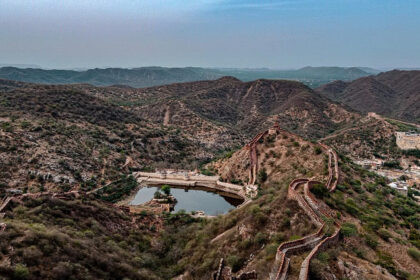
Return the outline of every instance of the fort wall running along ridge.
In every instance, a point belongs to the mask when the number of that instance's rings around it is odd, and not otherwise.
[[[341,227],[339,223],[334,220],[334,233],[330,236],[326,236],[325,230],[327,226],[323,218],[326,217],[332,219],[337,214],[324,204],[319,203],[309,190],[314,186],[321,183],[304,178],[299,178],[292,181],[288,188],[288,199],[296,200],[298,204],[310,218],[319,228],[316,232],[297,240],[284,242],[279,245],[276,255],[272,271],[270,274],[270,280],[282,280],[286,279],[290,262],[289,256],[311,250],[309,254],[301,264],[299,276],[298,280],[307,280],[309,276],[309,269],[311,261],[320,251],[325,249],[332,244],[338,242]],[[339,177],[338,158],[336,152],[324,144],[318,143],[328,154],[328,170],[329,174],[326,186],[331,193],[335,190]],[[249,153],[251,165],[249,170],[250,176],[250,183],[254,184],[258,170],[258,161],[257,146],[259,142],[269,131],[257,134],[247,146]],[[283,131],[277,124],[270,130],[279,131]]]

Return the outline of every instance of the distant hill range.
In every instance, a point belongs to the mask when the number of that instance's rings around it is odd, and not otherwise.
[[[336,80],[342,80],[349,81],[370,75],[380,73],[377,70],[364,67],[314,67],[308,66],[303,68],[295,70],[285,70],[255,69],[240,69],[222,70],[225,74],[233,76],[244,81],[249,81],[261,78],[268,79],[286,79],[299,81],[313,88],[317,87],[323,84]]]
[[[133,109],[144,118],[160,124],[173,125],[191,133],[199,127],[205,127],[199,123],[209,121],[216,124],[250,137],[256,134],[263,127],[269,127],[277,120],[282,126],[307,137],[315,138],[324,136],[330,131],[347,124],[354,113],[338,105],[299,82],[283,80],[272,80],[260,79],[248,82],[243,82],[236,78],[227,76],[213,81],[201,81],[186,83],[179,83],[141,89],[119,91],[115,94],[111,91],[101,96],[111,102]],[[213,131],[206,139],[215,134]],[[209,129],[203,131],[209,133]]]
[[[0,69],[0,78],[27,82],[49,84],[65,84],[86,83],[97,86],[124,85],[134,87],[144,87],[181,82],[217,79],[223,75],[216,71],[200,68],[193,68],[193,67],[179,68],[146,67],[130,69],[117,68],[97,69],[90,69],[85,71],[65,70],[49,70],[30,68],[23,69],[14,67],[4,67]]]
[[[154,67],[145,67],[128,69],[122,68],[91,69],[82,71],[70,70],[49,70],[34,68],[2,67],[0,70],[0,78],[27,82],[49,84],[65,84],[86,83],[98,86],[123,85],[138,88],[154,86],[174,83],[207,80],[214,80],[224,76],[232,76],[244,81],[250,81],[258,79],[284,79],[300,81],[313,88],[335,80],[343,80],[348,81],[356,79],[376,73],[376,70],[368,68],[350,67],[306,67],[296,70],[276,70],[263,68],[259,69],[213,68],[215,69],[194,67],[176,68]]]
[[[420,123],[420,71],[408,71],[392,70],[394,71],[384,72],[374,76],[370,76],[357,79],[351,82],[335,81],[322,86],[316,89],[316,91],[335,101],[342,103],[360,112],[375,112],[385,116],[413,122]]]

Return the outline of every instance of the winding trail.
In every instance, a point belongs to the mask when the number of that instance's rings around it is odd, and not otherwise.
[[[270,274],[270,280],[283,280],[287,279],[290,262],[290,256],[300,254],[303,252],[310,250],[310,252],[304,260],[301,265],[299,276],[298,280],[307,280],[309,276],[309,269],[311,261],[319,252],[338,240],[341,227],[339,223],[334,220],[336,213],[326,205],[319,203],[309,190],[314,186],[322,183],[304,178],[299,178],[292,181],[288,188],[288,199],[296,200],[298,204],[310,218],[314,224],[319,227],[316,232],[300,239],[281,243],[277,249],[275,260],[272,271]],[[333,192],[336,188],[339,177],[338,158],[337,153],[325,144],[318,143],[328,154],[328,170],[329,174],[326,186],[329,191]],[[249,150],[251,164],[250,169],[250,182],[255,182],[258,169],[258,157],[256,148],[259,141],[268,131],[257,135],[247,146]],[[283,131],[277,124],[272,128],[278,131]],[[334,226],[334,232],[329,234],[328,230],[330,226]],[[327,223],[327,220],[334,221],[331,225]]]

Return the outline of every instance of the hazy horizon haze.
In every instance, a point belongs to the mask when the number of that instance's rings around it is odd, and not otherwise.
[[[105,1],[96,0],[90,1],[70,0],[63,3],[50,0],[42,0],[34,2],[5,0],[0,2],[0,64],[32,64],[47,68],[59,69],[120,67],[128,68],[154,65],[172,67],[194,66],[199,67],[257,68],[262,67],[277,69],[300,68],[306,66],[366,66],[379,69],[406,68],[417,68],[420,64],[420,31],[420,1],[374,0],[348,0],[338,1],[318,0],[271,1],[205,0],[189,1],[177,0],[163,1],[127,0]]]

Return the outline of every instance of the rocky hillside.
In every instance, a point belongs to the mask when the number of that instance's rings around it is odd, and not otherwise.
[[[326,247],[311,260],[309,270],[309,279],[415,279],[419,276],[420,246],[418,242],[420,235],[419,213],[420,207],[412,197],[402,195],[388,187],[384,178],[367,171],[352,163],[350,159],[341,155],[338,160],[339,178],[336,190],[329,192],[322,184],[313,186],[311,191],[318,206],[318,211],[332,213],[326,220],[331,226],[333,220],[340,225],[340,237],[334,246]],[[267,196],[267,190],[278,182],[291,181],[294,175],[295,179],[305,177],[320,178],[327,173],[327,160],[323,162],[324,152],[314,144],[306,142],[297,136],[283,131],[276,134],[269,131],[261,137],[256,138],[258,178],[261,189],[261,199]],[[233,154],[230,158],[221,160],[210,165],[221,173],[228,180],[246,180],[252,165],[248,148]],[[298,252],[288,254],[290,259],[288,279],[297,279],[308,253]],[[247,268],[255,268],[259,274],[265,275],[267,268],[253,266],[252,263],[262,263],[261,257],[253,261],[246,261]],[[293,156],[289,161],[285,155],[282,151],[289,150]],[[278,162],[283,170],[276,171]],[[294,200],[288,195],[285,201]],[[285,174],[293,175],[285,178]],[[325,234],[333,234],[327,230]]]
[[[271,129],[268,134],[257,141],[256,152],[258,156],[257,169],[258,171],[256,181],[258,183],[262,183],[267,181],[276,182],[288,181],[292,178],[298,178],[306,175],[320,181],[325,180],[328,172],[324,169],[325,155],[320,146],[311,142],[307,141],[296,135],[284,130],[276,131]],[[219,160],[208,165],[208,168],[215,170],[227,181],[234,182],[248,183],[250,180],[250,169],[251,167],[249,146],[246,146],[229,157]]]
[[[126,277],[133,279],[168,279],[182,275],[183,280],[209,279],[218,268],[221,257],[225,260],[227,271],[236,276],[255,271],[260,279],[267,279],[270,273],[277,268],[276,256],[280,243],[295,241],[319,231],[318,227],[300,204],[288,194],[290,181],[302,177],[315,179],[325,183],[329,173],[329,162],[326,148],[279,128],[258,135],[255,142],[257,161],[252,159],[249,148],[241,149],[223,159],[210,164],[206,167],[217,172],[226,180],[238,183],[245,181],[253,164],[257,162],[259,193],[249,204],[212,219],[194,219],[184,213],[153,215],[147,213],[129,214],[114,206],[83,195],[71,197],[60,195],[55,197],[48,194],[38,195],[18,196],[2,211],[0,229],[0,275],[8,279],[62,279],[100,277],[104,279],[119,279]],[[311,196],[322,209],[329,209],[330,217],[325,219],[326,226],[323,235],[327,238],[332,234],[331,227],[334,221],[340,224],[340,235],[334,246],[323,249],[312,258],[309,267],[309,279],[415,279],[419,276],[420,208],[411,197],[403,196],[388,187],[384,179],[355,165],[345,155],[338,159],[339,175],[338,185],[334,192],[330,192],[320,184],[313,187]],[[297,279],[308,250],[290,254],[289,279]],[[304,189],[298,189],[298,193],[304,194]]]
[[[370,74],[371,69],[364,69],[356,67],[305,67],[301,69],[291,70],[253,69],[214,69],[194,67],[173,68],[159,67],[119,68],[92,69],[80,71],[68,70],[45,70],[28,66],[24,69],[24,65],[20,67],[2,67],[0,64],[0,78],[28,82],[51,84],[63,84],[86,83],[97,86],[121,85],[135,87],[147,87],[159,85],[183,82],[218,79],[223,76],[233,76],[243,81],[252,81],[258,79],[287,79],[300,81],[313,88],[326,83],[336,80],[353,80]]]
[[[358,114],[344,108],[330,101],[326,98],[316,93],[302,83],[282,80],[259,80],[251,82],[242,82],[232,77],[226,77],[213,81],[205,81],[189,83],[174,84],[165,86],[146,88],[111,96],[105,95],[101,97],[122,104],[127,104],[131,110],[137,110],[142,117],[164,125],[180,126],[186,131],[192,131],[209,123],[220,125],[239,134],[245,135],[248,139],[262,128],[271,126],[276,119],[282,126],[307,137],[316,138],[324,136],[329,132],[349,123],[358,118]],[[197,120],[205,124],[193,125]],[[191,123],[190,117],[196,119]]]
[[[0,70],[0,78],[27,82],[49,84],[63,84],[86,83],[98,86],[123,85],[134,87],[143,87],[182,82],[215,79],[224,75],[215,70],[191,67],[181,68],[149,67],[145,67],[129,69],[122,68],[90,69],[85,71],[63,70],[48,70],[29,68],[24,69],[13,67],[2,67]]]
[[[96,87],[82,84],[72,85],[40,85],[4,80],[0,81],[1,162],[1,183],[9,187],[24,187],[34,191],[60,183],[64,189],[93,180],[92,185],[109,183],[130,170],[162,167],[195,168],[216,155],[242,145],[262,128],[271,126],[276,119],[281,126],[311,139],[325,136],[330,132],[350,124],[360,118],[358,114],[335,104],[298,82],[260,80],[244,83],[230,76],[218,80],[176,84],[140,89],[121,87]]]
[[[413,122],[420,123],[420,71],[402,71],[395,70],[387,72],[381,73],[375,76],[364,77],[350,82],[336,81],[319,87],[316,91],[326,96],[335,101],[337,101],[349,106],[354,109],[363,112],[375,112],[385,116]]]
[[[46,196],[42,197],[28,197],[20,199],[16,198],[4,211],[0,233],[0,274],[2,279],[122,279],[126,277],[133,279],[161,279],[165,272],[163,266],[164,262],[153,251],[151,243],[163,226],[162,219],[149,215],[132,216],[108,204],[86,198],[61,199]],[[161,272],[153,271],[151,262],[155,268],[162,265]]]
[[[50,188],[58,188],[67,189],[89,183],[92,187],[119,179],[121,175],[135,170],[161,166],[192,168],[198,166],[199,162],[213,156],[221,147],[216,146],[207,147],[175,127],[162,127],[143,119],[138,113],[127,110],[122,106],[112,104],[85,92],[84,87],[34,85],[3,81],[0,96],[0,182],[3,189],[9,187],[24,188],[32,192]],[[229,145],[229,137],[222,146]]]

